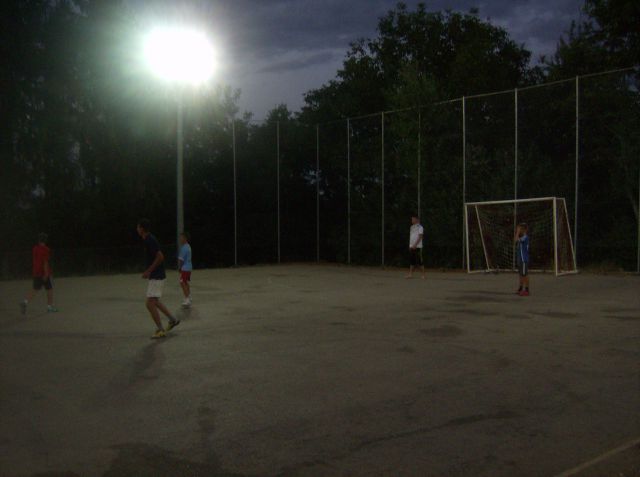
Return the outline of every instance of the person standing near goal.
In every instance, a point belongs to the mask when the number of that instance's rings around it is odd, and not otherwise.
[[[410,239],[410,262],[409,273],[406,278],[412,278],[414,269],[417,265],[421,267],[422,279],[425,279],[425,271],[422,253],[423,247],[424,229],[420,222],[420,218],[417,216],[411,216]]]
[[[26,314],[28,303],[33,299],[36,292],[43,288],[47,291],[47,312],[51,313],[59,311],[53,306],[53,289],[51,277],[52,273],[50,262],[51,249],[47,246],[48,236],[44,233],[38,234],[38,243],[32,248],[32,260],[33,282],[32,289],[28,292],[27,296],[20,304],[20,308],[23,315]]]
[[[522,223],[517,225],[514,241],[516,245],[516,259],[519,276],[519,287],[517,294],[521,296],[529,296],[529,244],[528,227],[526,223]]]
[[[146,269],[141,277],[148,280],[146,306],[157,328],[156,332],[150,337],[153,339],[164,338],[166,334],[160,318],[159,310],[169,319],[167,330],[170,330],[180,323],[169,311],[161,301],[162,293],[166,276],[164,265],[164,256],[157,240],[150,232],[150,223],[148,219],[139,219],[137,227],[137,232],[144,242],[146,261]]]

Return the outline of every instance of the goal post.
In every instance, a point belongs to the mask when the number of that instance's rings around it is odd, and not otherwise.
[[[517,224],[525,222],[528,226],[528,233],[530,237],[530,270],[553,273],[558,276],[577,272],[576,261],[565,198],[545,197],[528,199],[476,202],[465,202],[465,244],[467,272],[471,273],[484,272],[513,271],[517,270],[516,255],[516,244],[514,237]]]

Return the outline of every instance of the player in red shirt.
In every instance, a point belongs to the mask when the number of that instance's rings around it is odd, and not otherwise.
[[[50,264],[50,248],[46,245],[48,237],[46,233],[40,233],[38,237],[38,244],[34,246],[32,251],[33,265],[33,284],[32,289],[28,292],[27,296],[20,305],[22,314],[26,314],[27,307],[28,303],[32,300],[36,292],[44,287],[47,292],[47,312],[55,312],[59,311],[53,305],[53,293],[51,276],[52,272]]]

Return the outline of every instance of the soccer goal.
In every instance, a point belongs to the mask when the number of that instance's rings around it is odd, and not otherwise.
[[[528,226],[528,234],[530,238],[530,270],[535,271],[551,272],[560,275],[577,273],[576,261],[565,199],[554,197],[528,199],[480,202],[470,202],[465,204],[466,263],[468,273],[481,272],[516,271],[516,246],[514,239],[517,224],[525,222]]]

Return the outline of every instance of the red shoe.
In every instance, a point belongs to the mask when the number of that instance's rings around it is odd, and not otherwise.
[[[525,297],[530,295],[529,291],[525,290],[524,290],[519,293],[519,296]]]

